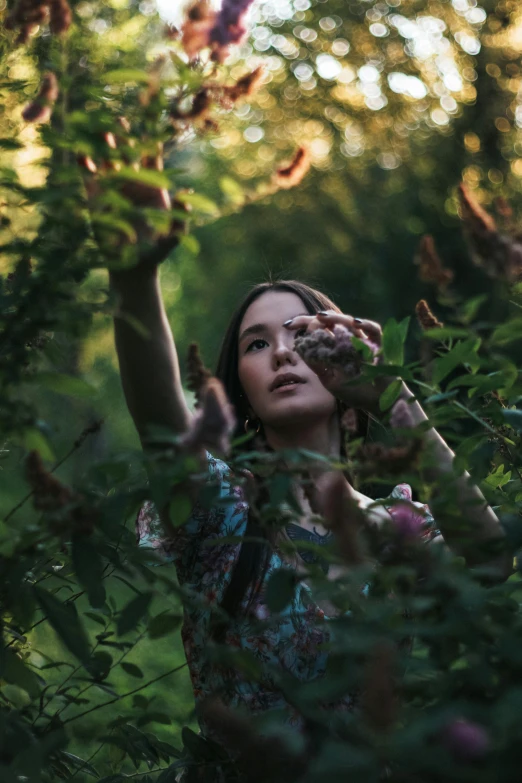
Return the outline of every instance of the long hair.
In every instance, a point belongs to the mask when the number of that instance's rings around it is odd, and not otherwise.
[[[215,374],[220,379],[235,410],[237,418],[236,438],[244,434],[244,422],[248,415],[248,401],[240,383],[238,368],[239,355],[238,346],[239,330],[245,314],[252,303],[266,292],[287,292],[295,294],[300,298],[307,312],[312,315],[322,310],[341,311],[329,297],[301,282],[293,280],[258,283],[249,291],[232,316],[223,340]],[[258,543],[246,541],[242,543],[240,553],[235,565],[230,582],[226,589],[220,606],[232,617],[236,615],[250,587],[251,590],[250,602],[253,598],[255,587],[266,570],[270,558],[272,541],[266,529],[260,525],[254,510],[250,507],[245,537],[254,537],[266,541],[266,547]],[[367,427],[367,419],[361,411],[358,417],[360,434],[365,434]],[[251,439],[242,446],[245,451],[254,448]]]

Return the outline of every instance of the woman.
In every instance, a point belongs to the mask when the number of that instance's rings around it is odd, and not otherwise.
[[[209,481],[218,486],[218,496],[210,510],[199,503],[197,492],[193,490],[194,511],[186,524],[175,529],[168,518],[159,519],[150,503],[143,508],[137,520],[142,543],[160,548],[175,562],[180,583],[205,599],[186,609],[182,634],[197,702],[217,693],[227,705],[245,707],[252,713],[281,708],[288,724],[299,725],[299,717],[286,702],[278,683],[278,671],[306,681],[320,676],[325,670],[327,655],[320,647],[327,637],[328,606],[319,606],[304,581],[298,584],[291,605],[267,628],[262,625],[267,613],[262,591],[271,573],[285,563],[279,550],[219,541],[222,537],[264,534],[250,514],[244,490],[223,461],[208,456]],[[373,385],[345,386],[342,371],[308,365],[294,350],[294,336],[340,324],[361,337],[380,343],[381,329],[377,323],[343,314],[327,297],[301,283],[290,281],[257,285],[250,291],[231,319],[216,370],[237,413],[238,431],[260,430],[269,450],[305,448],[327,457],[340,457],[342,442],[339,403],[378,415],[378,399],[390,378]],[[183,393],[175,347],[162,302],[156,264],[142,264],[135,269],[112,276],[112,284],[119,297],[122,312],[142,322],[148,337],[130,327],[131,319],[115,319],[116,343],[127,404],[144,443],[149,425],[160,425],[181,434],[189,429],[192,416]],[[473,525],[467,540],[454,541],[454,534],[440,523],[445,540],[472,564],[477,561],[477,545],[504,536],[498,519],[476,486],[468,484],[468,473],[455,479],[460,514]],[[250,678],[216,667],[209,653],[216,639],[211,608],[223,606],[235,620],[221,639],[239,650],[249,650],[261,670]],[[425,430],[425,446],[433,448],[434,464],[426,478],[446,480],[452,475],[453,452],[433,428]],[[304,513],[286,532],[299,545],[300,540],[327,541],[329,530],[310,520],[311,508],[302,493],[297,496]],[[503,554],[489,563],[502,580],[510,571],[510,558]],[[344,478],[347,493],[363,510],[375,501],[354,489]],[[377,524],[394,510],[383,505],[368,512],[369,521]],[[428,420],[418,401],[408,406],[416,424]],[[415,504],[426,518],[426,538],[433,538],[432,521],[426,506]],[[397,486],[391,496],[411,500],[411,489],[406,485]],[[315,475],[316,485],[330,478],[320,467]],[[414,396],[405,384],[400,395],[407,401]],[[306,546],[296,563],[305,570]],[[346,696],[337,707],[350,708],[351,696]]]

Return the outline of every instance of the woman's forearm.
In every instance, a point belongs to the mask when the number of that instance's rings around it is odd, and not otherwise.
[[[180,376],[179,364],[174,342],[163,304],[159,284],[159,274],[157,269],[134,271],[110,275],[111,286],[117,297],[118,309],[115,318],[115,339],[123,388],[128,407],[142,442],[146,439],[148,430],[151,425],[167,428],[177,433],[187,430],[191,415],[184,397]]]
[[[455,551],[464,557],[469,565],[486,564],[498,569],[500,578],[507,578],[512,569],[512,558],[508,551],[496,556],[483,555],[485,542],[498,542],[505,537],[500,521],[484,497],[478,486],[474,484],[469,474],[465,471],[458,477],[453,468],[454,453],[434,427],[430,427],[423,435],[425,447],[432,455],[428,466],[424,469],[423,474],[427,480],[436,484],[449,483],[453,486],[458,510],[463,519],[467,522],[471,529],[467,531],[456,531],[450,523],[445,525],[443,520],[436,520],[446,543]],[[408,405],[415,425],[429,420],[419,403],[415,401]],[[408,400],[414,396],[407,386],[402,395],[403,399]]]

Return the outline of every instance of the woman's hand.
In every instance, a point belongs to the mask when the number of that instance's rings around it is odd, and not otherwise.
[[[359,373],[348,372],[338,363],[333,364],[313,359],[302,358],[318,376],[325,387],[336,397],[350,406],[363,409],[375,415],[382,415],[379,405],[379,398],[394,378],[380,376],[372,382],[353,383]],[[382,343],[382,328],[376,321],[354,318],[353,316],[333,311],[324,311],[314,315],[306,316],[298,316],[284,326],[293,331],[297,331],[306,328],[306,334],[311,334],[317,330],[324,330],[333,337],[335,325],[343,326],[352,335],[366,342],[376,354],[380,350]],[[404,393],[409,392],[404,384]]]
[[[179,215],[179,211],[187,211],[186,207],[178,202],[172,204],[168,189],[132,176],[133,171],[163,171],[163,151],[161,143],[156,142],[153,149],[143,151],[138,156],[134,150],[135,142],[130,136],[130,128],[126,120],[120,119],[121,131],[116,135],[110,132],[104,134],[105,155],[98,165],[90,156],[79,156],[78,161],[84,172],[84,181],[95,234],[101,250],[110,261],[112,277],[126,276],[130,272],[153,271],[168,255],[179,242],[180,236],[185,231],[185,224]],[[121,197],[121,204],[111,193]],[[125,269],[115,270],[118,265],[123,265]],[[130,263],[124,263],[127,255]],[[174,205],[175,212],[169,217]]]

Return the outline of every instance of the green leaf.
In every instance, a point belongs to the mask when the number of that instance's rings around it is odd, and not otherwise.
[[[390,364],[402,365],[404,362],[404,345],[406,340],[410,318],[409,316],[399,323],[393,318],[389,319],[383,330],[382,347],[385,361]]]
[[[7,700],[17,709],[22,709],[31,703],[31,699],[28,693],[23,689],[15,685],[8,684],[1,687],[0,691]]]
[[[123,661],[120,665],[123,670],[128,674],[136,678],[143,678],[143,673],[141,669],[137,665]]]
[[[487,476],[484,482],[490,486],[497,488],[504,486],[507,482],[511,480],[511,471],[504,473],[504,464],[498,466],[496,470]]]
[[[49,443],[41,431],[34,427],[25,429],[22,436],[24,448],[28,451],[37,451],[44,460],[51,462],[55,462],[55,455]]]
[[[168,189],[171,185],[169,178],[161,172],[150,169],[143,169],[136,170],[131,167],[122,167],[119,171],[110,173],[110,180],[132,182],[159,189]]]
[[[88,761],[84,760],[77,756],[69,752],[65,751],[61,751],[61,755],[65,757],[70,765],[77,770],[92,777],[96,778],[96,780],[99,780],[99,776],[97,771]]]
[[[8,151],[15,151],[21,149],[25,146],[22,143],[10,138],[0,138],[0,149]]]
[[[219,207],[210,199],[208,197],[198,193],[176,193],[176,199],[185,204],[192,206],[196,211],[211,215],[215,215],[219,214]]]
[[[272,573],[267,583],[265,597],[266,604],[271,612],[282,612],[291,602],[295,591],[296,583],[296,576],[295,572],[287,568],[280,568]]]
[[[82,622],[73,606],[63,603],[54,595],[35,584],[33,588],[36,599],[46,615],[50,624],[68,650],[85,664],[90,658],[90,647],[88,637]]]
[[[441,340],[448,338],[464,338],[469,337],[469,330],[455,327],[442,327],[440,328],[427,329],[422,332],[422,336],[430,339]]]
[[[128,69],[118,69],[110,71],[103,75],[103,81],[107,84],[119,84],[133,82],[148,84],[150,81],[150,74],[143,70],[126,68]]]
[[[11,649],[7,648],[4,654],[4,658],[1,676],[8,682],[19,687],[28,693],[32,700],[39,697],[41,690],[37,675],[31,669],[27,667],[20,657]]]
[[[200,244],[196,237],[192,234],[189,234],[181,236],[180,241],[180,245],[188,250],[191,254],[197,255],[200,251]]]
[[[519,432],[522,432],[522,410],[516,409],[502,409],[502,415],[506,422],[514,429]]]
[[[117,623],[117,632],[118,636],[123,635],[136,628],[136,627],[146,613],[154,595],[150,592],[143,592],[138,595],[129,602],[120,613]]]
[[[522,339],[522,317],[516,317],[503,323],[496,328],[491,337],[492,342],[500,345],[505,344]]]
[[[177,528],[185,524],[191,515],[194,506],[193,502],[189,496],[181,492],[176,492],[169,505],[169,518],[172,525]]]
[[[132,243],[137,242],[137,233],[133,226],[128,222],[113,215],[98,213],[92,215],[91,221],[99,241],[103,235],[99,233],[105,230],[122,234]]]
[[[219,179],[219,186],[229,202],[238,205],[243,203],[244,199],[244,190],[238,182],[230,177],[226,176]]]
[[[106,593],[103,581],[104,566],[99,553],[93,542],[92,536],[77,534],[73,534],[72,539],[72,564],[80,585],[86,590],[90,605],[94,608],[100,608],[104,606],[106,599]]]
[[[472,298],[463,303],[461,310],[460,320],[465,324],[469,324],[476,316],[481,306],[488,298],[488,294],[482,294]]]
[[[437,358],[433,363],[432,379],[434,383],[439,383],[451,372],[458,366],[467,364],[473,369],[477,369],[480,365],[480,361],[477,356],[477,351],[481,343],[481,339],[474,337],[457,343],[451,351],[441,357]]]
[[[401,379],[397,379],[392,381],[380,396],[379,401],[379,407],[382,412],[390,408],[398,398],[401,392],[403,383]]]
[[[148,625],[148,632],[149,638],[154,639],[162,637],[178,630],[182,622],[182,616],[167,613],[163,613],[154,617],[150,618]]]
[[[42,372],[35,375],[31,382],[37,383],[38,385],[57,393],[82,398],[91,398],[96,392],[95,388],[81,378],[59,373]]]

